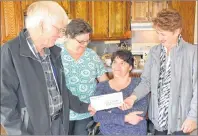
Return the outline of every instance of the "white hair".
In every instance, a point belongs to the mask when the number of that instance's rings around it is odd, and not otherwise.
[[[45,22],[52,24],[61,23],[64,25],[67,25],[68,21],[68,17],[66,13],[62,7],[56,2],[52,1],[38,1],[33,3],[28,7],[27,12],[27,16],[25,22],[25,26],[27,29],[30,28],[34,28],[39,26],[42,21]]]

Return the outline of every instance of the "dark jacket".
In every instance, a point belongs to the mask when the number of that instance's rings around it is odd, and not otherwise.
[[[41,65],[29,48],[25,38],[24,33],[26,30],[25,28],[16,38],[4,44],[1,48],[1,123],[6,130],[8,135],[11,134],[17,135],[28,134],[34,134],[41,135],[48,134],[50,129],[51,122],[51,118],[49,114],[49,106],[47,88],[46,84],[43,70]],[[72,95],[71,93],[66,87],[62,64],[61,65],[60,47],[54,46],[50,48],[51,55],[50,55],[52,63],[55,68],[58,85],[63,99],[63,123],[64,129],[67,135],[68,130],[69,118],[69,109],[73,110],[80,113],[88,112],[88,104],[81,102],[77,97]]]

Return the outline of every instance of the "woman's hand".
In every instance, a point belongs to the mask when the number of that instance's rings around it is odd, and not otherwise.
[[[194,130],[197,129],[197,122],[193,120],[187,119],[186,119],[183,124],[181,128],[181,130],[185,133],[190,133]]]
[[[91,105],[92,104],[89,104],[88,109],[89,113],[93,116],[95,115],[96,111]]]
[[[135,95],[131,95],[131,96],[126,98],[124,101],[123,105],[119,107],[121,110],[127,110],[133,107],[133,105],[137,98]]]
[[[134,111],[136,112],[132,112],[126,115],[125,116],[125,122],[127,122],[133,125],[134,125],[138,124],[142,119],[143,121],[143,117],[137,115],[144,113],[142,112],[144,111]]]

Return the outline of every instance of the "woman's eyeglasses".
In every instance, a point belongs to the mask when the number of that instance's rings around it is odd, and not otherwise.
[[[78,43],[84,45],[84,44],[88,44],[90,41],[91,40],[83,41],[79,41],[78,39],[74,38]]]

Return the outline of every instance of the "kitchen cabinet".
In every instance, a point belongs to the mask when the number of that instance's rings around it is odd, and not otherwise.
[[[137,1],[132,1],[132,9],[131,7],[132,11],[131,9],[132,15],[132,22],[137,22],[139,21],[144,22],[148,21],[148,1],[139,1],[141,2]]]
[[[132,4],[131,13],[132,11],[132,22],[151,22],[152,20],[152,18],[156,17],[157,13],[161,10],[168,7],[168,5],[167,1],[133,1]]]
[[[131,13],[130,12],[131,2],[124,1],[120,2],[119,1],[115,2],[116,1],[113,1],[109,2],[109,38],[118,38],[116,39],[123,38],[131,38],[131,37],[130,33],[129,35],[127,34],[130,30],[131,19],[130,18]]]
[[[107,2],[103,1],[93,1],[91,2],[90,3],[90,11],[89,9],[90,15],[90,23],[93,29],[92,40],[113,40],[128,39],[132,37],[130,36],[132,35],[128,34],[130,30],[130,14],[131,2],[123,1],[111,1]]]
[[[21,3],[22,13],[22,17],[23,17],[25,13],[26,15],[26,11],[29,5],[31,5],[33,2],[38,1],[40,0],[22,0]],[[69,10],[70,12],[70,5],[69,0],[59,1],[61,0],[56,0],[57,3],[62,6],[69,17],[71,16]]]
[[[1,45],[2,45],[9,40],[12,39],[17,36],[24,26],[24,17],[26,13],[27,7],[31,4],[37,0],[24,0],[22,1],[2,1],[0,2],[1,18],[1,40]],[[70,9],[70,7],[69,0],[59,1],[57,0],[58,3],[64,8],[67,13],[69,13]],[[69,16],[70,18],[70,13]]]
[[[87,1],[71,1],[70,3],[70,7],[73,7],[69,9],[71,10],[69,10],[70,12],[68,13],[71,19],[76,18],[80,18],[88,22],[89,22],[89,2]]]
[[[15,37],[20,31],[23,26],[23,24],[21,12],[22,11],[21,6],[21,2],[19,1],[2,1],[0,2],[1,18],[1,45],[7,41]]]
[[[115,40],[126,39],[131,38],[130,25],[131,2],[129,1],[73,1],[67,0],[61,1],[57,0],[57,1],[65,10],[68,15],[70,19],[77,18],[81,18],[88,22],[92,27],[93,29],[92,40]],[[11,39],[12,39],[17,36],[24,26],[24,16],[26,13],[27,7],[31,4],[38,0],[25,0],[21,1],[0,1],[1,13],[1,45]]]
[[[163,9],[168,8],[168,4],[167,1],[150,1],[149,4],[149,19],[150,17],[149,21],[153,20],[151,19],[157,16],[157,13]]]
[[[90,25],[92,26],[93,32],[91,37],[92,41],[94,39],[98,40],[103,39],[107,39],[109,36],[109,18],[108,20],[109,12],[109,4],[108,2],[100,1],[93,1],[91,2],[90,3],[90,18],[89,22],[90,20]]]
[[[183,1],[177,0],[173,0],[169,3],[169,7],[176,9],[180,14],[182,17],[182,32],[181,34],[184,40],[192,44],[194,43],[194,31],[198,31],[196,30],[195,29],[195,21],[196,5],[196,1]]]

